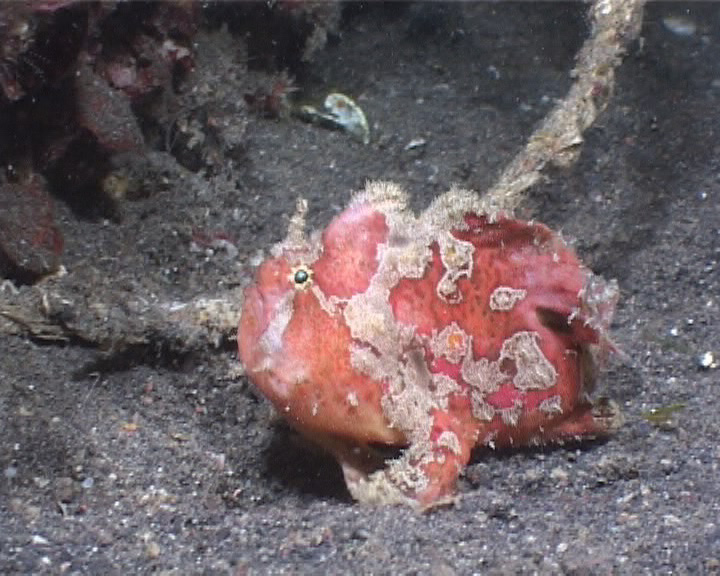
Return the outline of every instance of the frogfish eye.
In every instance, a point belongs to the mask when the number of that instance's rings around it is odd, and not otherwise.
[[[312,270],[303,264],[292,270],[292,280],[296,288],[303,289],[307,288],[312,282]]]

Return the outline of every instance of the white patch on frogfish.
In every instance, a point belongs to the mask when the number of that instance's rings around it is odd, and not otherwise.
[[[346,398],[349,405],[353,407],[358,407],[359,405],[359,401],[356,392],[353,391],[348,393]]]
[[[505,286],[498,286],[491,295],[489,303],[492,310],[497,311],[509,311],[519,302],[525,298],[527,293],[526,290],[513,288]]]
[[[563,413],[562,404],[562,399],[560,395],[555,395],[545,399],[539,404],[538,409],[540,411],[550,415]]]
[[[283,346],[283,339],[285,331],[292,317],[294,309],[293,302],[294,292],[290,291],[283,296],[276,305],[273,315],[266,330],[261,336],[258,343],[259,347],[262,352],[262,360],[259,366],[255,367],[254,371],[259,371],[269,370],[273,368],[275,356],[281,353]]]
[[[444,301],[452,304],[462,302],[462,296],[457,286],[458,280],[463,276],[470,278],[472,274],[474,247],[472,243],[458,239],[450,233],[438,234],[438,240],[440,255],[445,271],[436,288],[437,295]]]
[[[438,446],[447,448],[452,452],[456,454],[461,454],[461,448],[459,440],[457,436],[454,432],[449,431],[445,431],[440,434],[437,441]]]
[[[542,389],[552,388],[557,379],[557,372],[540,348],[538,343],[539,337],[537,333],[524,331],[515,334],[506,340],[502,346],[500,357],[513,360],[516,368],[516,373],[513,379],[513,383],[519,390]]]

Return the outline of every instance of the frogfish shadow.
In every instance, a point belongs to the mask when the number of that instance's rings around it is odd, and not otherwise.
[[[303,438],[299,434],[284,426],[278,426],[272,436],[271,443],[265,454],[264,471],[268,478],[278,482],[284,487],[299,494],[351,503],[352,499],[346,488],[342,470],[333,457]]]

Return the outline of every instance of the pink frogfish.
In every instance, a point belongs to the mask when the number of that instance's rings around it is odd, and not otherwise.
[[[591,401],[599,371],[613,348],[608,332],[618,295],[617,285],[591,273],[559,235],[540,223],[518,220],[490,207],[476,194],[453,188],[417,216],[408,208],[406,194],[392,183],[370,182],[322,232],[304,233],[304,203],[300,201],[286,238],[258,268],[254,282],[246,288],[238,336],[240,359],[251,382],[264,394],[294,429],[332,454],[341,465],[349,492],[360,502],[403,504],[422,510],[454,500],[457,481],[476,446],[505,447],[534,445],[608,436],[623,420],[617,405],[610,400]]]

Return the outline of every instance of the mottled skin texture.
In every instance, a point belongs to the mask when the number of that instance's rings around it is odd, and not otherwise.
[[[451,500],[458,476],[467,463],[474,445],[517,446],[607,435],[620,424],[619,412],[613,403],[593,405],[589,398],[599,368],[611,346],[606,335],[617,297],[617,287],[592,275],[557,234],[540,224],[516,220],[495,212],[472,193],[452,189],[417,217],[408,210],[404,193],[392,184],[370,183],[320,235],[304,236],[302,208],[293,220],[287,238],[259,268],[254,283],[247,287],[239,331],[239,355],[250,379],[298,431],[333,453],[342,466],[350,492],[359,500],[378,503],[402,503],[423,509]],[[404,449],[400,455],[385,462],[377,446]]]

